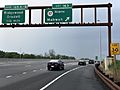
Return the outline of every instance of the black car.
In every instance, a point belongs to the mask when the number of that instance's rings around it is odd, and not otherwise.
[[[78,63],[78,65],[86,65],[86,61],[82,60],[79,60]]]
[[[47,65],[47,69],[51,71],[52,70],[64,70],[64,62],[63,62],[60,60],[50,60]]]
[[[94,60],[89,60],[89,64],[94,64]]]

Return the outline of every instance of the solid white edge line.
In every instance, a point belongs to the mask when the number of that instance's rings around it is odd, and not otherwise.
[[[75,68],[64,73],[59,76],[49,83],[40,89],[41,90],[43,90],[50,86],[52,84],[59,79],[65,75],[75,70],[80,68],[81,67],[76,67],[78,68]]]

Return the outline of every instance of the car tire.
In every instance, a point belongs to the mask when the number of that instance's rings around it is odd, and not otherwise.
[[[59,70],[63,69],[59,66],[58,70]]]
[[[52,71],[52,68],[48,68],[48,71]]]
[[[46,68],[48,69],[49,72],[50,70],[50,68]]]

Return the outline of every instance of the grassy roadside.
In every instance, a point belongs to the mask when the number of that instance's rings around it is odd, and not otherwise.
[[[106,72],[105,70],[105,66],[104,62],[102,63],[101,64],[99,68],[99,69],[105,73],[107,75],[109,75],[109,77],[114,79],[115,82],[120,82],[120,60],[116,60],[116,63],[113,63],[107,67],[109,68]]]
[[[110,72],[114,73],[113,74],[114,79],[116,82],[120,82],[120,61],[117,60],[115,64],[114,62],[111,66],[110,64],[109,68]]]

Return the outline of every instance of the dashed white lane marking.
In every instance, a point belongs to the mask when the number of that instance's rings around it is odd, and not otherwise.
[[[75,68],[64,73],[59,76],[49,83],[40,89],[40,90],[44,90],[50,86],[52,84],[65,75],[71,72],[80,68],[81,67],[76,67],[78,68]]]
[[[33,72],[36,72],[38,70],[33,70]]]
[[[44,69],[39,69],[42,70]]]
[[[13,76],[11,75],[7,76],[5,77],[7,78],[11,78]]]
[[[27,72],[23,72],[22,74],[27,74]]]
[[[67,65],[76,65],[76,63],[66,63],[68,64],[64,64]]]
[[[24,67],[31,67],[31,65],[27,65]]]

